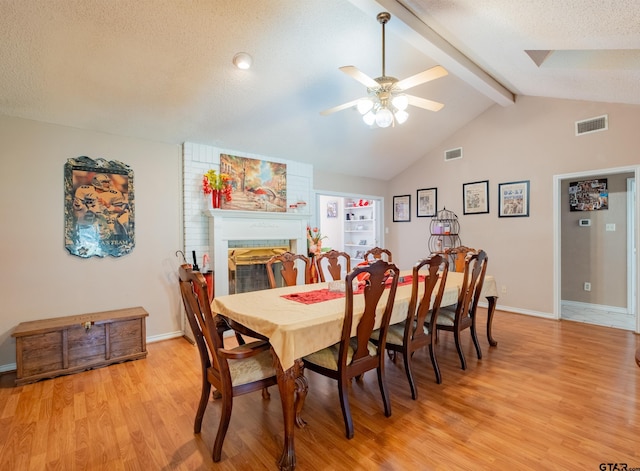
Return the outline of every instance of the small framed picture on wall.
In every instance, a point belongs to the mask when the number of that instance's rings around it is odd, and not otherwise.
[[[499,184],[499,217],[529,217],[529,181],[519,181],[515,182],[503,183]]]
[[[429,188],[427,189],[421,189],[417,190],[417,217],[435,217],[437,210],[437,188]]]
[[[410,195],[403,195],[399,196],[393,196],[393,222],[408,222],[411,220],[410,205]]]
[[[463,214],[467,215],[470,214],[478,214],[489,213],[489,180],[481,181],[463,184]]]

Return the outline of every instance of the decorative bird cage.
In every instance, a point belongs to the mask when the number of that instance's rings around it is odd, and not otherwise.
[[[460,227],[457,215],[455,213],[444,208],[433,217],[430,224],[429,249],[431,253],[441,252],[447,249],[460,246],[461,244],[459,234]]]

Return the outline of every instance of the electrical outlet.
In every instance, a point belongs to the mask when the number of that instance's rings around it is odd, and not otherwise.
[[[591,291],[591,283],[589,282],[585,282],[584,285],[584,290],[587,291]]]
[[[507,289],[506,285],[502,285],[501,289],[501,293],[505,295],[507,294]]]

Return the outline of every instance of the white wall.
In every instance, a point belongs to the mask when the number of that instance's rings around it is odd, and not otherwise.
[[[357,195],[384,196],[388,186],[388,182],[380,180],[354,176],[346,175],[328,171],[325,168],[314,167],[314,187],[318,192],[327,191],[341,193],[347,195]]]
[[[182,201],[180,175],[181,149],[175,145],[146,141],[20,119],[0,116],[0,218],[2,225],[0,256],[2,263],[2,279],[0,285],[0,371],[15,367],[15,340],[10,334],[20,322],[136,306],[143,306],[150,314],[147,320],[147,335],[150,339],[181,335],[180,298],[177,288],[175,251],[182,247],[179,224]],[[64,245],[64,166],[68,159],[83,156],[121,161],[134,170],[136,245],[131,254],[117,258],[112,257],[83,259],[69,254]]]
[[[494,106],[446,140],[439,147],[390,182],[387,203],[393,195],[412,194],[411,223],[391,223],[386,245],[394,252],[394,262],[407,267],[428,252],[427,246],[430,218],[415,218],[416,189],[438,187],[438,209],[445,207],[458,215],[460,222],[460,237],[464,245],[485,249],[489,256],[488,272],[496,277],[499,287],[506,287],[506,294],[501,293],[498,303],[503,307],[534,314],[549,315],[553,312],[554,266],[553,175],[640,164],[640,106],[529,97],[519,97],[515,105],[508,107]],[[530,217],[498,218],[498,183],[530,180]],[[490,214],[462,215],[462,183],[489,180],[490,194]],[[609,114],[609,130],[576,137],[574,130],[575,121],[603,115]],[[463,146],[464,158],[444,163],[443,151]],[[390,205],[386,203],[387,221],[391,221]]]
[[[319,203],[318,210],[318,225],[322,230],[322,235],[326,237],[322,243],[324,248],[329,248],[340,251],[344,251],[344,198],[335,196],[320,195],[318,199]],[[330,203],[336,205],[336,217],[328,217],[327,207]]]

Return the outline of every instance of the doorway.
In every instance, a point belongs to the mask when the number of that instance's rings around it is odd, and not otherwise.
[[[628,167],[560,175],[554,176],[554,306],[556,318],[601,325],[639,332],[637,288],[637,233],[635,229],[638,219],[638,196],[635,190],[635,182],[640,171],[640,167]],[[583,211],[570,211],[569,196],[569,183],[597,181],[608,181],[607,210]]]
[[[362,261],[365,252],[371,248],[378,246],[384,247],[384,241],[382,227],[384,227],[383,215],[384,199],[378,196],[326,192],[316,193],[316,203],[317,225],[320,233],[324,237],[322,245],[323,251],[332,249],[348,253],[352,260],[352,266]]]

